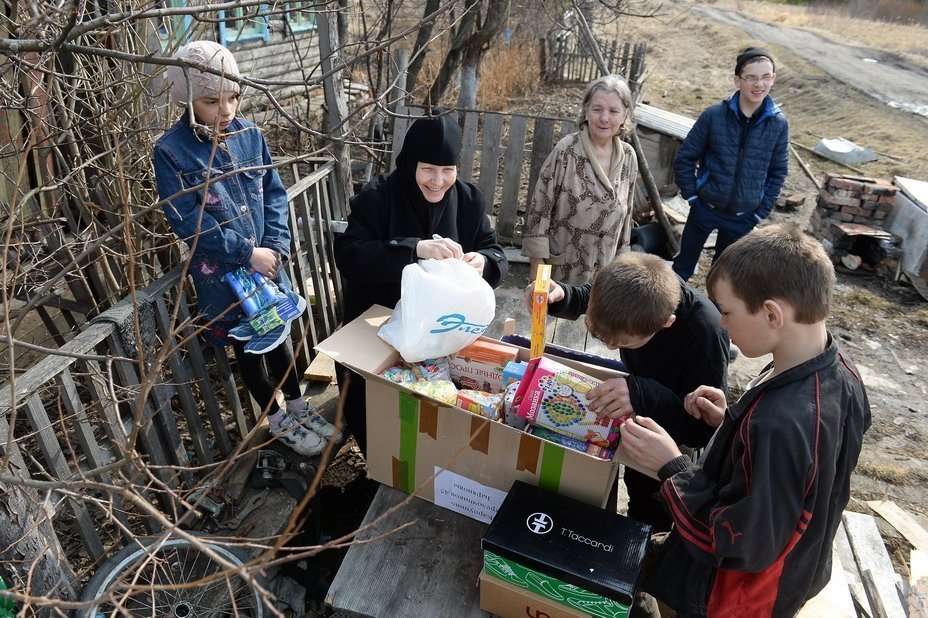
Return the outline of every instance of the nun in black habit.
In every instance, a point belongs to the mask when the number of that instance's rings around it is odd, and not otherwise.
[[[508,273],[508,262],[487,217],[485,197],[475,185],[456,179],[461,147],[461,131],[453,117],[435,107],[429,116],[418,119],[409,127],[392,173],[374,178],[351,200],[346,231],[335,240],[335,262],[345,282],[345,323],[351,321],[376,303],[393,309],[399,299],[402,269],[420,259],[459,258],[475,268],[492,287],[497,287]],[[366,453],[365,391],[363,378],[352,373],[344,408],[347,422],[362,452]],[[339,385],[343,385],[348,369],[338,366]]]

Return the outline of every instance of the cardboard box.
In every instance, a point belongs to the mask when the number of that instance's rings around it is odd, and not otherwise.
[[[492,614],[505,618],[524,618],[528,616],[540,618],[589,618],[590,614],[565,606],[513,584],[489,575],[485,572],[481,572],[479,579],[480,583],[480,608]]]
[[[390,315],[390,309],[375,306],[319,344],[316,349],[363,375],[367,384],[368,475],[375,480],[486,522],[491,520],[514,480],[521,480],[599,506],[605,504],[623,458],[620,448],[612,461],[604,460],[545,441],[500,423],[483,418],[416,393],[403,386],[381,378],[377,374],[400,358],[398,353],[377,336],[377,331]],[[581,363],[561,361],[602,379],[621,376],[626,374]],[[528,350],[519,348],[520,360],[527,360]]]
[[[513,485],[482,541],[484,552],[484,571],[492,576],[528,589],[549,599],[596,616],[611,618],[627,611],[632,603],[650,535],[650,526],[602,509],[517,481]]]
[[[506,365],[518,356],[519,347],[485,338],[481,338],[450,357],[450,369],[452,379],[458,383],[462,389],[469,389],[495,393],[500,393],[506,388],[503,379],[503,372]]]

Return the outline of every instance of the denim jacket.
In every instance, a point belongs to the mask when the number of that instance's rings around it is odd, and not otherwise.
[[[196,287],[199,311],[207,318],[214,318],[237,302],[237,297],[223,278],[226,273],[249,263],[254,247],[263,247],[277,251],[285,261],[289,256],[291,235],[288,224],[289,212],[286,191],[276,169],[242,169],[273,164],[262,133],[253,122],[236,117],[227,129],[227,134],[215,149],[211,140],[194,133],[185,117],[177,122],[158,139],[154,149],[154,165],[159,197],[164,201],[163,210],[173,231],[194,250],[189,270]],[[238,321],[245,314],[238,305],[223,315],[223,320]],[[281,271],[276,282],[286,289],[291,289],[286,274]],[[178,196],[179,192],[193,188],[191,192]]]

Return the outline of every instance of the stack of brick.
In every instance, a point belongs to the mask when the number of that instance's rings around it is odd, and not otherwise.
[[[817,206],[810,220],[810,226],[812,233],[821,239],[834,242],[846,234],[832,224],[857,224],[873,227],[879,230],[884,230],[883,222],[894,209],[896,188],[889,180],[832,174],[828,174],[817,200]]]

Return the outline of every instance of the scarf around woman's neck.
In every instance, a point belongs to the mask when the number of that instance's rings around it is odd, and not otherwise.
[[[595,172],[605,186],[613,188],[613,180],[618,174],[624,162],[625,152],[621,140],[617,135],[612,137],[612,153],[609,172],[608,174],[603,169],[596,155],[596,150],[588,131],[588,125],[584,125],[579,132],[581,142],[584,152]]]

